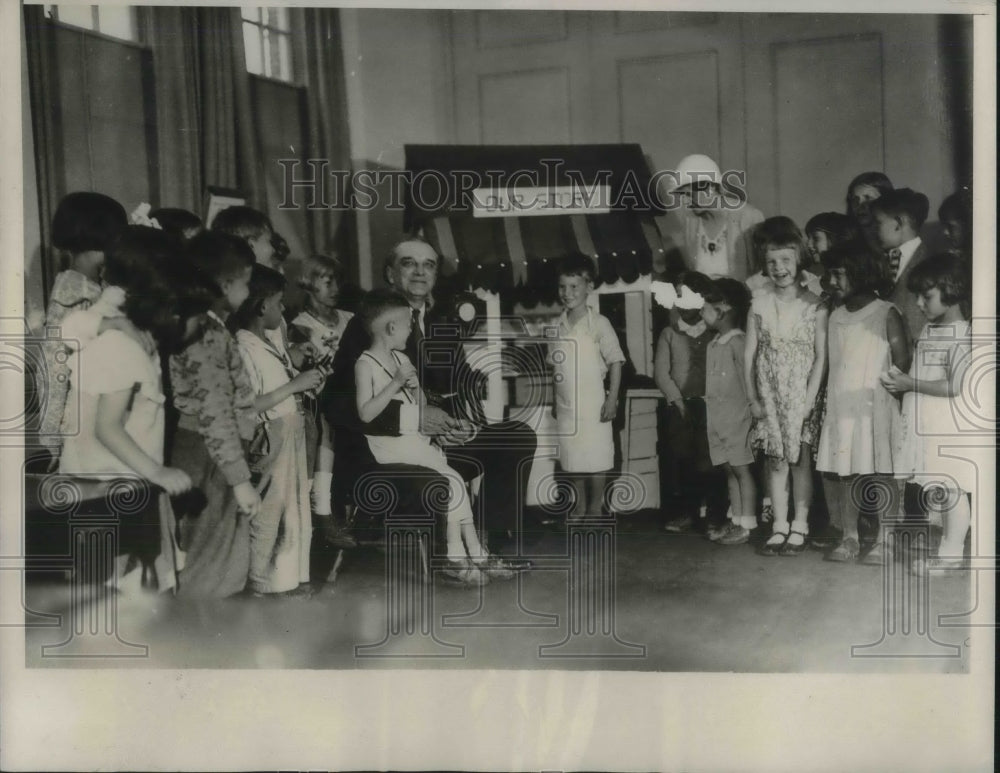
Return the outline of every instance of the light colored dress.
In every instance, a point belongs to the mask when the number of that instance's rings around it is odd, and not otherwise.
[[[254,469],[261,476],[254,485],[261,497],[261,508],[250,524],[250,557],[249,580],[252,589],[262,593],[275,593],[293,590],[309,580],[309,560],[312,530],[304,419],[297,396],[291,396],[261,414],[268,441],[265,456],[254,460]],[[238,330],[236,339],[249,381],[256,395],[267,394],[285,385],[297,375],[287,351],[278,350],[270,340],[265,341],[246,330]]]
[[[471,504],[463,479],[448,463],[444,452],[425,436],[417,433],[405,433],[398,436],[382,436],[366,435],[373,456],[378,464],[410,464],[432,469],[442,474],[449,480],[448,520],[466,524],[474,523]],[[391,382],[396,370],[391,370],[368,350],[360,355],[370,363],[372,372],[372,394],[377,394]],[[393,396],[394,400],[415,405],[418,397],[408,388],[404,387]],[[408,357],[400,351],[392,351],[397,369],[400,364],[410,362]]]
[[[765,410],[765,418],[755,421],[751,435],[752,447],[770,457],[797,464],[802,442],[814,447],[819,434],[818,406],[806,404],[807,385],[814,362],[817,315],[821,309],[819,297],[801,289],[796,299],[782,301],[773,293],[764,293],[753,298],[750,312],[756,323],[758,342],[755,363],[755,380],[759,398]]]
[[[566,472],[604,472],[614,466],[614,448],[611,422],[601,422],[601,410],[607,396],[603,383],[610,365],[626,361],[617,336],[608,319],[588,306],[587,313],[570,327],[565,311],[558,322],[558,334],[550,346],[549,359],[554,369],[554,391],[560,467]]]
[[[956,484],[963,492],[972,493],[976,488],[976,466],[971,462],[949,456],[962,457],[961,446],[968,444],[968,426],[963,429],[960,407],[955,404],[958,398],[934,396],[911,391],[904,394],[899,434],[897,438],[898,460],[896,471],[900,477],[912,478],[923,486],[938,480],[951,490]],[[910,371],[911,377],[923,381],[937,381],[951,378],[956,368],[968,365],[971,358],[970,324],[967,320],[945,325],[925,325],[917,341]]]
[[[829,317],[828,332],[829,371],[826,400],[826,412],[816,456],[816,470],[847,476],[859,474],[892,473],[894,469],[892,439],[899,422],[899,407],[896,398],[880,384],[880,375],[892,366],[886,328],[888,313],[895,307],[886,300],[877,299],[860,309],[852,312],[840,305]]]
[[[147,456],[162,465],[164,457],[165,403],[158,355],[148,353],[131,336],[116,330],[109,330],[100,335],[73,361],[74,367],[70,374],[70,389],[66,407],[66,421],[80,431],[65,438],[59,464],[59,472],[68,475],[103,478],[139,475],[97,439],[95,428],[99,402],[102,395],[131,390],[132,396],[124,424],[125,432]],[[160,551],[154,563],[159,590],[163,591],[175,587],[177,572],[184,563],[176,538],[176,521],[168,496],[161,492],[157,499],[160,534]]]

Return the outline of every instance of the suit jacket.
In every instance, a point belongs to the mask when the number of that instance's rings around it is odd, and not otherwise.
[[[911,346],[914,344],[926,322],[926,318],[917,306],[916,296],[907,289],[907,281],[914,268],[929,257],[930,252],[925,243],[921,242],[893,286],[887,299],[897,306],[902,315],[909,333]]]

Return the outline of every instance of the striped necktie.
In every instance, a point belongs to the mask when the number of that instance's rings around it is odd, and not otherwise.
[[[893,248],[888,252],[890,274],[894,283],[897,279],[897,277],[901,260],[901,250],[898,248]]]

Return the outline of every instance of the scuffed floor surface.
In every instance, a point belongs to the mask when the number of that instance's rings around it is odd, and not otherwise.
[[[592,553],[574,567],[567,557],[566,528],[539,533],[529,551],[540,567],[508,581],[496,581],[479,591],[421,582],[419,574],[400,569],[400,579],[390,582],[386,550],[364,546],[348,553],[335,585],[318,583],[310,599],[236,599],[203,603],[183,602],[167,596],[115,597],[118,624],[93,600],[70,604],[70,585],[55,579],[29,581],[24,593],[27,614],[26,662],[29,667],[138,668],[287,668],[292,669],[451,668],[630,670],[685,672],[943,673],[967,671],[969,629],[962,624],[979,599],[975,571],[938,573],[923,582],[901,569],[829,563],[811,549],[796,557],[760,557],[750,545],[723,548],[695,535],[666,535],[647,514],[620,517],[613,550]],[[118,635],[86,633],[92,624]],[[413,567],[416,556],[406,553],[403,562]]]

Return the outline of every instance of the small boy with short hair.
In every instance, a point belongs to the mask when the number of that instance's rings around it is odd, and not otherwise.
[[[915,296],[907,290],[907,281],[912,270],[929,256],[929,251],[919,237],[920,230],[927,218],[929,210],[929,201],[925,195],[907,188],[900,188],[885,193],[870,205],[879,245],[886,255],[883,270],[885,274],[885,289],[882,296],[896,305],[903,315],[912,342],[918,339],[926,319],[917,306]]]
[[[608,319],[587,305],[588,296],[594,290],[595,268],[593,262],[580,252],[567,256],[558,269],[558,292],[564,311],[558,322],[558,335],[550,347],[549,359],[554,369],[554,392],[560,467],[568,475],[575,492],[575,501],[571,517],[601,514],[608,473],[614,465],[614,447],[611,423],[617,411],[622,365],[625,360],[617,335]]]

